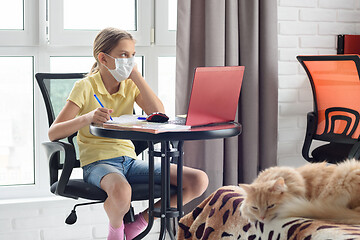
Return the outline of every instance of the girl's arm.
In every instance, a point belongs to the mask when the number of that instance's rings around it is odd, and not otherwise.
[[[76,117],[80,109],[76,104],[71,101],[67,101],[64,107],[55,120],[51,126],[49,130],[48,134],[50,141],[61,139],[67,137],[76,132],[83,127],[91,124],[92,122],[97,123],[103,123],[109,120],[111,111],[113,110],[104,108],[98,108],[88,113],[78,117]]]
[[[138,105],[143,109],[146,114],[150,114],[154,112],[160,112],[164,113],[165,112],[164,107],[161,101],[152,90],[135,66],[129,78],[133,79],[132,80],[137,86],[140,91],[140,93],[136,98],[135,100]]]

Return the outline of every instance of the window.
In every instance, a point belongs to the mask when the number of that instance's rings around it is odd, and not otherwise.
[[[176,31],[177,27],[177,1],[175,0],[169,0],[168,3],[168,30],[171,31]]]
[[[38,32],[36,26],[36,20],[33,16],[35,15],[38,8],[38,4],[36,0],[11,0],[13,1],[0,0],[1,7],[0,10],[0,32],[1,36],[0,41],[0,46],[7,46],[11,45],[12,46],[17,45],[15,46],[33,45],[37,43],[37,36]]]
[[[64,0],[64,30],[99,30],[109,26],[110,23],[118,23],[118,28],[130,31],[136,31],[137,29],[136,19],[137,11],[136,0],[103,0],[103,4],[99,4],[99,0]],[[102,17],[94,17],[99,15]]]
[[[157,12],[166,13],[164,14],[160,14],[156,15],[156,36],[155,40],[157,44],[162,45],[173,45],[175,41],[176,37],[177,13],[177,0],[157,0],[156,3],[156,10]]]
[[[0,58],[0,64],[2,67],[2,79],[4,79],[1,84],[0,93],[2,103],[0,108],[1,114],[0,122],[3,127],[0,142],[0,185],[27,184],[34,184],[33,139],[33,61],[33,57],[0,57]],[[9,91],[10,88],[14,91]]]
[[[106,27],[111,26],[129,31],[137,40],[138,45],[150,46],[151,1],[127,0],[104,0],[100,1],[94,0],[58,0],[56,1],[49,1],[49,23],[50,43],[58,45],[91,45],[98,31]]]
[[[158,76],[159,74],[158,83],[159,88],[158,93],[159,98],[161,99],[163,103],[165,108],[165,112],[170,116],[175,116],[175,68],[176,58],[174,57],[159,57],[158,60]]]
[[[89,71],[94,63],[94,58],[91,56],[51,56],[50,59],[50,72],[57,73],[77,73],[81,72],[85,73],[89,72]]]
[[[0,29],[3,30],[23,30],[24,28],[24,4],[23,0],[15,0],[9,1],[1,0],[0,2],[2,7],[0,9]]]
[[[48,126],[45,106],[39,89],[34,79],[35,72],[88,72],[95,61],[92,55],[92,43],[100,29],[109,26],[125,29],[131,33],[136,40],[136,61],[138,68],[150,86],[164,103],[167,115],[174,115],[175,93],[175,68],[176,0],[149,0],[145,1],[135,0],[105,0],[101,1],[89,0],[16,0],[8,1],[0,0],[1,6],[0,13],[0,62],[3,72],[3,78],[1,78],[0,99],[2,115],[1,122],[8,127],[3,132],[0,141],[0,191],[6,189],[6,194],[1,194],[0,199],[45,196],[53,195],[49,192],[48,165],[41,143],[49,140],[47,136]],[[64,104],[68,94],[61,94],[63,88],[70,87],[63,84],[53,86],[58,105],[54,111],[59,112]],[[136,113],[141,115],[141,110],[136,107]],[[117,14],[122,8],[122,14]]]

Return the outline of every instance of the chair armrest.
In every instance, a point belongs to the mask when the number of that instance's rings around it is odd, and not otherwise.
[[[307,126],[306,131],[305,138],[302,150],[302,155],[307,161],[312,162],[315,160],[313,158],[309,156],[309,152],[312,141],[313,138],[316,131],[317,125],[317,116],[315,112],[309,112],[307,115]]]
[[[46,142],[42,143],[45,149],[47,157],[49,161],[50,173],[50,186],[58,180],[58,182],[56,189],[55,194],[66,197],[75,198],[75,197],[65,193],[66,184],[67,185],[71,174],[76,162],[76,156],[74,147],[71,144],[59,141],[55,141],[53,142]],[[62,172],[60,176],[59,181],[58,176],[57,170],[61,168],[59,161],[59,157],[55,155],[61,151],[65,152],[65,158],[64,163],[62,167]]]

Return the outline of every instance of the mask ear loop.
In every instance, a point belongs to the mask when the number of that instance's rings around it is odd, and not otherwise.
[[[104,52],[103,51],[104,54],[112,58],[113,60],[114,58],[115,68],[115,69],[109,69],[109,66],[108,68],[105,64],[101,64],[103,65],[110,71],[111,70],[115,70],[116,69],[116,58],[115,58],[108,54]]]
[[[117,58],[115,58],[108,54],[104,52],[103,53],[112,58],[115,60]]]

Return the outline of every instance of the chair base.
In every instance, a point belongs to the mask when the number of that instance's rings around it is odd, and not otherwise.
[[[64,222],[69,225],[70,225],[74,224],[77,220],[76,209],[76,207],[87,205],[90,205],[99,203],[103,203],[103,201],[99,201],[95,202],[91,202],[76,204],[71,212]],[[135,221],[135,218],[134,209],[131,204],[130,207],[129,211],[125,214],[124,219],[123,219],[125,223],[130,223]]]
[[[64,222],[70,225],[74,224],[77,220],[76,210],[75,209],[79,206],[95,204],[104,202],[106,200],[107,196],[106,192],[99,188],[95,186],[85,182],[81,179],[70,179],[66,187],[65,193],[76,198],[82,198],[90,200],[99,200],[95,202],[91,202],[76,204],[71,212]],[[132,187],[133,192],[132,197],[132,201],[141,201],[149,198],[149,194],[148,190],[150,185],[146,184],[133,184]],[[135,216],[133,207],[130,205],[129,211],[125,214],[124,219],[124,223],[130,223],[135,221]],[[154,187],[154,198],[161,198],[161,185],[157,184]],[[50,188],[51,192],[55,194],[58,183],[59,182],[55,182]],[[170,194],[172,195],[176,194],[177,189],[176,186],[170,186]]]

